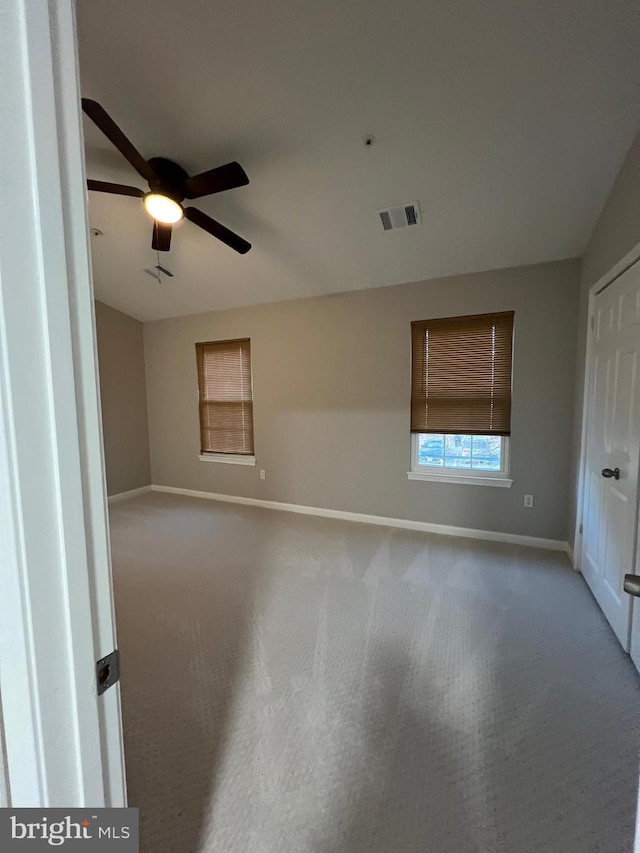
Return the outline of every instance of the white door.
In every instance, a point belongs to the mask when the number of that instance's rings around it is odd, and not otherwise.
[[[590,367],[583,531],[582,570],[585,578],[624,649],[629,651],[630,643],[632,601],[622,588],[624,574],[633,571],[637,522],[638,464],[640,441],[640,373],[638,364],[640,347],[640,263],[636,263],[597,296],[594,303]]]

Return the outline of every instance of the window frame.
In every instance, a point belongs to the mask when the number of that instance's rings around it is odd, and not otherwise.
[[[200,462],[229,464],[245,466],[256,466],[255,443],[255,407],[252,411],[252,434],[254,449],[254,454],[247,454],[234,452],[214,451],[202,450],[202,429],[200,417],[200,408],[201,400],[199,367],[197,367],[196,376],[196,395],[198,403],[198,411],[199,449],[198,458]],[[249,359],[250,369],[251,402],[255,403],[254,392],[253,353],[250,337],[238,338],[196,342],[196,354],[198,346],[204,346],[208,344],[239,343],[248,341],[250,349],[250,355]]]
[[[427,433],[411,433],[411,466],[407,474],[408,480],[413,480],[452,483],[472,485],[483,485],[497,487],[510,488],[514,481],[509,477],[510,469],[510,436],[501,436],[501,452],[502,468],[498,471],[490,471],[478,469],[465,469],[449,467],[423,466],[418,465],[418,458],[419,436]]]
[[[408,479],[510,488],[514,481],[510,478],[511,422],[513,392],[515,310],[429,319],[411,322],[411,361],[410,380],[411,396],[410,469],[407,473]],[[493,435],[501,440],[501,468],[498,472],[483,469],[425,466],[418,465],[420,435],[454,434],[462,436]],[[465,400],[465,393],[478,402],[485,400],[485,385],[490,380],[490,411],[473,417],[453,406],[454,398]],[[481,341],[472,361],[470,378],[465,375],[468,369],[466,351],[468,342],[464,334],[478,334],[477,324],[481,333],[492,329],[492,348],[489,352],[485,343]],[[429,344],[432,330],[436,334],[434,386],[435,420],[429,417],[428,404],[431,399],[431,384],[429,374]],[[498,400],[498,422],[494,424],[494,399]],[[440,411],[443,402],[448,400],[451,410]],[[487,373],[485,361],[490,356],[491,372]],[[438,335],[445,338],[444,353],[441,339],[438,347]],[[465,371],[460,375],[460,363],[465,365]],[[463,337],[466,342],[463,348],[460,343]],[[451,393],[442,395],[443,388]],[[509,364],[508,384],[506,369]]]

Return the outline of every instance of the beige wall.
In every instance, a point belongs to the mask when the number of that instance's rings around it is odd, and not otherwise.
[[[146,323],[144,327],[153,483],[165,485],[458,526],[561,539],[566,537],[574,388],[579,262],[571,261],[477,274]],[[411,320],[514,309],[516,313],[512,455],[513,489],[409,481],[409,408],[410,324]],[[256,468],[200,462],[195,349],[194,342],[239,337],[251,337],[255,407]],[[523,508],[523,493],[535,494],[535,509]],[[266,481],[259,480],[259,468],[266,469]]]
[[[107,485],[108,494],[112,495],[151,484],[150,467],[142,323],[100,302],[96,302],[96,315],[99,370]]]
[[[570,496],[569,541],[573,544],[575,528],[580,440],[588,316],[588,290],[617,263],[640,243],[640,132],[636,137],[627,155],[608,198],[594,228],[582,260],[576,369],[576,389],[571,488]]]
[[[610,194],[596,223],[583,257],[582,291],[587,290],[640,241],[640,132],[628,152]]]

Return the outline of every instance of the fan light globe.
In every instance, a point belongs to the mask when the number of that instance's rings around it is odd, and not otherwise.
[[[184,215],[183,208],[179,203],[168,197],[157,193],[148,193],[144,198],[144,205],[148,213],[156,220],[165,224],[173,224],[181,220]]]

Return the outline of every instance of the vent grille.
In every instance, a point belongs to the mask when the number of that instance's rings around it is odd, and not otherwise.
[[[421,217],[418,202],[412,202],[377,211],[382,224],[383,230],[387,231],[414,226],[421,224]]]
[[[380,212],[379,215],[382,222],[383,228],[385,231],[392,230],[393,227],[390,216],[389,211],[385,210]]]

